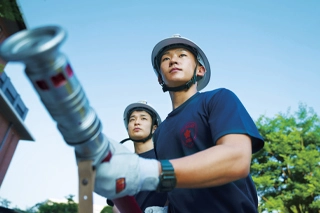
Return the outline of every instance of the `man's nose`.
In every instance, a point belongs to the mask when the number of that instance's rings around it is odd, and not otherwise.
[[[177,64],[178,60],[178,57],[175,55],[173,55],[170,60],[170,66],[175,65],[173,64]]]
[[[134,121],[134,125],[136,125],[140,124],[140,119],[137,119]]]

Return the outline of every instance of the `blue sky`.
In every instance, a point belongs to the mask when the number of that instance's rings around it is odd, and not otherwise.
[[[212,73],[210,82],[204,91],[225,87],[236,93],[254,120],[263,114],[271,117],[280,112],[286,112],[290,106],[293,113],[301,102],[306,104],[320,114],[320,2],[316,0],[302,1],[295,0],[235,1],[215,1],[211,0],[195,1],[188,0],[182,1],[167,0],[157,1],[75,0],[19,0],[28,29],[49,25],[59,25],[68,32],[68,37],[61,49],[67,56],[90,101],[90,105],[94,108],[103,124],[103,132],[108,136],[119,141],[127,137],[122,119],[123,111],[128,104],[141,100],[146,100],[156,108],[163,120],[172,109],[168,93],[163,93],[151,66],[151,50],[157,42],[176,33],[191,39],[201,47],[210,61]],[[36,142],[20,141],[0,191],[0,197],[10,200],[13,206],[25,208],[50,198],[60,199],[70,194],[77,195],[77,169],[73,149],[64,142],[53,121],[40,101],[35,91],[24,73],[24,65],[10,62],[5,69],[29,110],[25,123]],[[95,194],[94,199],[95,204],[105,205],[105,199]],[[128,141],[127,147],[132,149],[132,145]]]

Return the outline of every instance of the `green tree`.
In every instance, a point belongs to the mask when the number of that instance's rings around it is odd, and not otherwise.
[[[10,208],[9,207],[11,203],[10,201],[4,198],[1,198],[0,196],[0,206],[2,206],[6,208]]]
[[[0,17],[15,21],[23,21],[21,14],[21,13],[17,4],[15,0],[0,0]]]
[[[275,211],[283,213],[319,213],[320,207],[320,121],[318,116],[312,108],[308,108],[305,104],[300,104],[298,111],[291,115],[289,109],[286,114],[281,113],[272,118],[261,116],[256,123],[259,130],[265,141],[265,146],[263,150],[253,155],[251,171],[252,177],[256,185],[259,197],[261,198],[259,206],[260,212],[268,212],[270,213]]]
[[[18,208],[17,207],[12,209],[13,210],[18,213],[78,213],[78,204],[74,202],[73,197],[74,199],[74,195],[70,195],[66,197],[67,201],[67,203],[59,203],[48,200],[44,202],[39,203],[30,208],[25,209],[27,210],[22,210]],[[9,200],[0,197],[0,206],[2,206],[6,208],[9,208],[11,203]],[[101,211],[100,213],[112,213],[112,207],[110,206],[105,206]],[[1,213],[1,209],[0,212]]]
[[[105,206],[101,211],[100,213],[112,213],[113,211],[112,212],[112,207],[110,206]]]
[[[78,204],[74,202],[73,198],[74,196],[75,195],[70,195],[66,197],[67,201],[67,203],[61,203],[53,202],[49,200],[42,203],[37,204],[36,206],[38,210],[37,213],[77,213],[78,211]]]

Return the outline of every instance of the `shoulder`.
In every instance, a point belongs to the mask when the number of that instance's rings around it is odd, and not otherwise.
[[[209,90],[211,91],[202,92],[201,95],[206,96],[212,97],[213,96],[218,96],[225,95],[232,96],[236,96],[234,92],[226,88],[217,88],[219,89]]]
[[[138,154],[139,156],[144,158],[155,159],[156,158],[155,151],[156,150],[152,149],[151,150]]]
[[[236,102],[236,103],[240,102],[240,101],[236,94],[232,91],[226,88],[220,88],[216,89],[200,93],[200,96],[203,101],[207,104],[212,105],[220,104],[221,105],[225,105],[231,102]]]

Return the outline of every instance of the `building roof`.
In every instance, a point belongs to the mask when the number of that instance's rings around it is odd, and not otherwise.
[[[15,128],[19,135],[21,140],[34,140],[24,124],[24,120],[27,114],[28,110],[28,109],[25,105],[21,99],[20,95],[17,92],[12,84],[10,79],[6,74],[5,72],[1,73],[0,74],[0,112],[6,119],[8,121],[13,124],[14,130]]]
[[[0,0],[0,4],[2,7],[0,8],[0,12],[1,14],[0,19],[3,25],[5,25],[6,29],[9,33],[9,35],[11,35],[18,31],[23,30],[27,28],[25,21],[23,17],[23,13],[21,12],[21,8],[17,0]]]
[[[10,79],[3,70],[6,62],[0,59],[0,113],[11,123],[19,135],[21,140],[27,140],[32,141],[34,140],[24,124],[23,120],[24,120],[28,111],[27,107],[24,104],[20,96],[15,89],[10,80]],[[0,34],[5,38],[19,31],[26,29],[26,25],[24,21],[23,14],[21,13],[21,9],[17,1],[18,0],[0,0],[0,25],[1,29]]]
[[[34,140],[34,139],[28,130],[23,121],[21,117],[17,113],[17,112],[7,98],[1,89],[0,92],[0,114],[2,114],[8,121],[12,123],[14,128],[17,132],[19,135],[21,140],[35,141]]]

